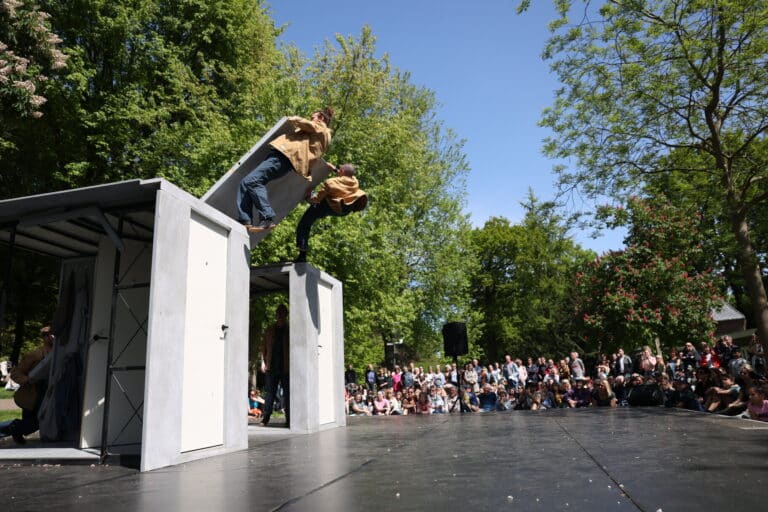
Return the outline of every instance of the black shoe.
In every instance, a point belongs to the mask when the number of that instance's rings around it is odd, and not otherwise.
[[[303,263],[307,262],[307,252],[305,251],[300,251],[298,256],[292,261],[295,263]]]
[[[26,440],[22,434],[17,431],[13,425],[10,425],[7,430],[13,438],[14,442],[21,445],[26,444]]]
[[[254,233],[255,232],[261,232],[273,229],[277,226],[276,225],[273,219],[262,219],[257,225],[253,226],[247,227],[248,232]]]

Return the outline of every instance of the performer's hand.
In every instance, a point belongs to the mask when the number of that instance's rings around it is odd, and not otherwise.
[[[311,186],[307,188],[304,195],[304,199],[306,200],[310,200],[313,190],[313,186],[312,188]]]

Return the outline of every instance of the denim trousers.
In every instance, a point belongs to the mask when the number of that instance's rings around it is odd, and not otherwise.
[[[238,219],[241,223],[253,224],[252,213],[254,207],[259,215],[258,221],[275,218],[275,213],[270,204],[266,187],[267,183],[284,175],[293,169],[289,159],[277,150],[272,150],[266,158],[240,182],[237,195]]]

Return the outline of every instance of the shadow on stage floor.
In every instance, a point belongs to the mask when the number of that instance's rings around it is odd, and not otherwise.
[[[533,510],[641,510],[645,511],[714,510],[764,510],[768,499],[768,424],[691,412],[656,408],[624,408],[492,413],[451,416],[349,418],[349,426],[308,435],[290,434],[286,429],[249,426],[249,450],[144,473],[120,466],[0,465],[0,496],[10,510],[88,510],[107,507],[110,512],[125,510],[178,510],[233,511],[280,510],[314,511]]]

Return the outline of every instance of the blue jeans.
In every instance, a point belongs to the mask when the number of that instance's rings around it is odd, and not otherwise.
[[[252,211],[254,206],[259,215],[259,220],[273,219],[276,215],[269,202],[266,186],[267,183],[284,175],[294,169],[289,159],[277,150],[272,150],[264,160],[240,182],[237,195],[238,219],[241,223],[252,224]]]
[[[325,200],[319,203],[310,205],[304,213],[297,226],[296,233],[296,244],[300,251],[307,251],[309,247],[308,244],[311,228],[315,221],[330,216],[347,216],[352,210],[345,205],[342,213],[338,213],[333,210]]]

